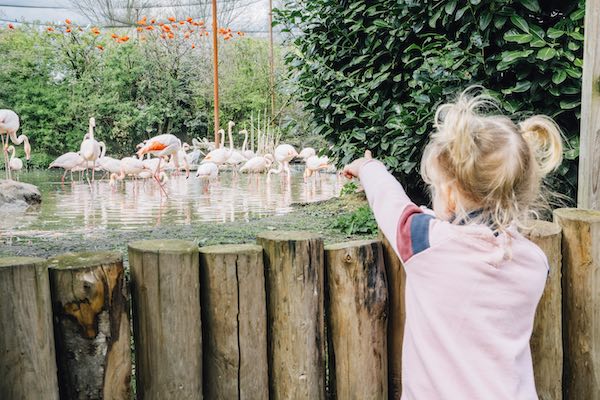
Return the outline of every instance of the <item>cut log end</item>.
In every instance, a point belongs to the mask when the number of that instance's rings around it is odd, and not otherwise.
[[[267,232],[262,232],[257,235],[258,241],[262,240],[279,242],[284,241],[294,241],[315,240],[322,239],[321,235],[310,232],[300,231],[271,231]]]
[[[582,222],[596,223],[600,223],[600,211],[586,209],[570,208],[563,208],[554,210],[554,215],[559,218],[564,219]]]
[[[128,246],[130,250],[134,250],[138,252],[163,253],[185,253],[187,252],[192,253],[198,251],[198,247],[194,242],[174,239],[170,239],[168,240],[155,240],[139,241],[131,243]]]
[[[49,268],[64,269],[78,269],[84,267],[96,267],[96,266],[113,264],[122,262],[122,257],[120,253],[116,252],[104,251],[106,252],[93,252],[69,253],[51,258],[48,262],[49,264]]]
[[[0,268],[11,268],[15,267],[37,265],[45,262],[45,260],[40,258],[30,257],[26,257],[14,256],[12,257],[4,257],[0,258]]]
[[[218,245],[201,247],[199,250],[201,254],[235,254],[262,253],[262,247],[258,245],[252,244],[233,244],[229,245]]]

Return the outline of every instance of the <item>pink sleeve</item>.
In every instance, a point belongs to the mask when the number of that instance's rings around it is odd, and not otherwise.
[[[359,176],[361,183],[365,190],[369,203],[379,227],[400,258],[405,262],[413,253],[413,245],[411,239],[411,223],[414,215],[424,211],[415,205],[406,194],[400,183],[390,174],[382,163],[376,160],[371,160],[364,164],[359,171]]]

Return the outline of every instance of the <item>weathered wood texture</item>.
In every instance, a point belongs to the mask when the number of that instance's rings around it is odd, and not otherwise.
[[[531,347],[537,392],[540,400],[549,400],[562,399],[562,373],[563,367],[562,319],[561,271],[562,267],[561,246],[561,227],[557,224],[544,221],[536,221],[525,233],[526,237],[539,246],[547,257],[550,269],[543,295],[537,308],[531,343]]]
[[[328,333],[331,337],[333,356],[329,360],[330,373],[335,373],[335,396],[339,399],[368,399],[379,400],[388,398],[387,321],[387,283],[382,249],[380,241],[355,241],[325,247],[325,255],[329,296],[327,313],[328,325]]]
[[[600,335],[600,280],[597,279],[600,267],[600,212],[580,209],[559,209],[554,211],[554,218],[562,228],[562,249],[563,265],[562,274],[564,359],[564,399],[600,399]]]
[[[148,240],[129,244],[129,260],[131,271],[131,282],[136,362],[136,382],[138,399],[202,399],[202,345],[198,247],[192,242],[177,240]]]
[[[54,317],[55,337],[60,391],[62,399],[130,399],[131,367],[131,344],[128,297],[121,254],[113,252],[98,252],[94,253],[70,253],[49,259],[49,269]]]
[[[402,349],[405,319],[405,303],[404,298],[406,279],[404,268],[401,261],[384,235],[380,233],[378,238],[382,241],[382,245],[388,285],[388,303],[389,303],[387,336],[388,362],[389,399],[393,399],[400,400],[402,389],[401,379],[402,375]]]
[[[600,42],[598,38],[600,34],[600,0],[587,0],[585,14],[585,33],[582,88],[581,123],[578,187],[578,208],[600,210],[600,114],[597,110],[600,110]]]
[[[36,400],[41,399],[57,400],[59,395],[56,366],[49,280],[45,260],[36,258],[22,257],[0,258],[0,399]]]
[[[318,235],[302,232],[267,232],[258,235],[257,240],[264,250],[264,258],[267,293],[269,384],[270,395],[273,400],[288,399],[301,399],[319,400],[325,398],[325,369],[324,298],[324,252],[322,238]]]
[[[204,345],[203,358],[204,379],[203,383],[204,397],[208,399],[268,399],[268,381],[266,311],[266,297],[262,247],[255,245],[220,245],[200,248],[200,257],[203,341]]]

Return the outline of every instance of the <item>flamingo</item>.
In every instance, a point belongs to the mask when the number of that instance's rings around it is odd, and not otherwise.
[[[92,183],[95,179],[95,174],[96,162],[101,154],[101,150],[103,146],[97,141],[94,138],[95,117],[90,117],[89,122],[88,132],[85,136],[80,146],[80,154],[84,160],[92,163]],[[86,165],[86,171],[87,169],[87,163]],[[87,177],[87,171],[86,174]]]
[[[264,156],[258,156],[254,157],[249,160],[240,168],[240,172],[258,173],[263,172],[270,167],[273,161],[273,155],[267,154]]]
[[[248,131],[245,129],[239,132],[239,134],[243,134],[245,135],[244,140],[242,147],[241,154],[248,160],[254,157],[255,153],[251,150],[246,150],[246,147],[248,139]]]
[[[219,170],[217,164],[211,162],[207,162],[199,166],[196,172],[196,177],[199,178],[207,178],[211,179],[217,177],[219,172]]]
[[[117,174],[120,172],[121,166],[121,160],[108,156],[103,156],[98,159],[98,163],[100,167],[110,174],[114,173]]]
[[[71,172],[71,180],[73,180],[72,175],[73,170],[79,167],[85,163],[85,160],[81,157],[79,153],[73,152],[69,152],[60,156],[50,164],[49,168],[64,168],[64,173],[61,179],[61,183],[64,184],[64,180],[67,172]]]
[[[274,152],[274,156],[279,165],[277,169],[272,169],[268,171],[268,174],[274,173],[278,174],[284,171],[289,177],[290,175],[289,163],[294,157],[298,156],[298,154],[294,147],[288,144],[282,144],[277,146]]]
[[[316,155],[316,153],[315,149],[310,147],[305,147],[307,148],[303,148],[299,154],[298,157],[303,159],[304,160],[305,160],[310,157]]]
[[[151,154],[156,156],[159,160],[155,173],[155,178],[159,183],[159,172],[161,161],[163,156],[167,156],[176,155],[182,147],[181,142],[175,135],[169,134],[161,134],[150,139],[138,150],[137,154],[140,158],[145,154]],[[186,172],[186,178],[189,177],[189,166],[187,163],[187,159],[183,159]],[[179,170],[179,163],[177,157],[173,157],[176,170]]]
[[[23,162],[20,158],[16,158],[15,155],[16,151],[14,145],[13,147],[12,145],[7,148],[7,152],[12,152],[8,165],[10,170],[15,171],[20,171],[23,167]]]
[[[312,176],[313,173],[317,172],[322,169],[326,169],[329,168],[329,163],[328,157],[324,156],[325,157],[319,157],[314,155],[306,158],[306,163],[305,170],[303,175],[305,182],[308,177]]]
[[[228,149],[224,147],[224,140],[221,140],[221,147],[210,152],[206,156],[201,163],[212,162],[218,165],[221,165],[227,162],[227,161],[234,151],[233,144],[232,131],[232,127],[236,124],[232,121],[229,121],[228,126],[228,131],[230,147]],[[219,132],[224,139],[224,130],[220,129]]]
[[[23,135],[17,137],[16,134],[20,126],[19,116],[14,111],[6,109],[0,109],[0,137],[4,153],[5,162],[7,178],[11,180],[11,174],[10,169],[8,166],[9,163],[7,147],[9,138],[13,144],[18,145],[24,143],[24,149],[26,157],[26,161],[30,159],[31,148],[27,136]],[[4,139],[3,134],[6,134],[6,140]]]

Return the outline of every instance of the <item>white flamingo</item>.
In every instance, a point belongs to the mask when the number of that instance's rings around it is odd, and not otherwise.
[[[208,153],[201,163],[212,162],[219,166],[226,163],[229,158],[230,158],[234,151],[233,144],[232,129],[235,124],[232,120],[228,124],[228,131],[230,148],[224,148],[224,140],[221,140],[221,147],[212,151]],[[224,130],[218,130],[223,139],[224,135]]]
[[[238,133],[243,134],[245,135],[243,144],[241,152],[244,157],[248,160],[257,155],[251,150],[250,149],[246,150],[246,148],[248,140],[248,132],[245,128]]]
[[[210,179],[215,178],[218,176],[219,170],[217,164],[210,162],[206,162],[208,163],[201,164],[198,168],[196,172],[196,177],[199,178],[206,178]]]
[[[240,172],[256,173],[260,173],[265,171],[271,166],[273,162],[273,157],[269,153],[264,156],[258,156],[254,157],[249,160],[240,168]]]
[[[15,155],[16,151],[15,147],[11,145],[11,146],[8,147],[7,152],[11,152],[11,156],[8,165],[10,170],[15,172],[20,171],[23,167],[23,162],[20,158],[16,158]]]
[[[85,136],[80,146],[80,154],[85,161],[92,163],[92,181],[95,181],[95,176],[96,162],[100,156],[103,148],[100,143],[94,139],[95,118],[90,116],[89,123],[88,132]],[[86,169],[89,164],[88,162],[86,165]],[[87,177],[87,171],[86,174]]]
[[[306,163],[305,170],[303,175],[305,180],[311,176],[315,173],[319,174],[318,173],[319,170],[326,169],[330,167],[328,157],[324,156],[325,157],[319,157],[314,155],[306,158]]]
[[[81,167],[86,161],[81,157],[79,153],[75,152],[69,152],[60,156],[50,164],[49,168],[64,168],[64,173],[62,176],[61,181],[64,185],[64,180],[67,172],[71,172],[71,180],[73,180],[72,173],[77,167]]]
[[[19,145],[24,143],[24,149],[26,157],[26,161],[30,159],[31,148],[27,136],[21,135],[17,137],[16,134],[20,126],[19,116],[14,111],[6,109],[0,109],[0,138],[4,154],[7,178],[11,179],[10,167],[8,167],[9,161],[7,148],[9,140],[15,145]],[[6,134],[6,139],[4,139],[4,134]]]
[[[298,155],[298,154],[294,147],[288,144],[282,144],[277,146],[274,152],[275,159],[279,164],[277,169],[272,169],[268,171],[268,174],[274,173],[278,174],[284,171],[289,177],[291,173],[289,166],[289,162]]]
[[[304,147],[298,155],[298,157],[303,159],[304,160],[305,160],[309,157],[317,155],[315,149],[310,147],[306,147],[305,149]]]

